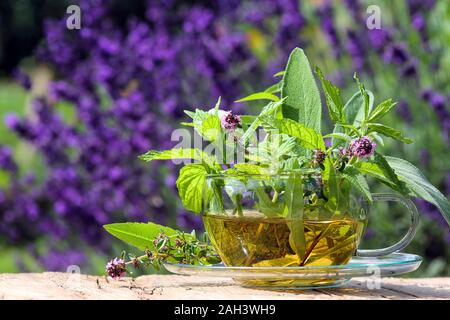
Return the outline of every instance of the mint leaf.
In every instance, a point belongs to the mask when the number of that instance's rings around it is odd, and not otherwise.
[[[203,121],[202,120],[201,125],[195,127],[198,133],[206,139],[206,140],[214,142],[215,141],[220,137],[222,130],[221,123],[219,117],[215,114],[210,114],[208,113],[205,117]]]
[[[103,226],[106,231],[115,237],[143,251],[147,249],[154,249],[153,241],[161,232],[166,234],[167,236],[171,236],[176,235],[178,231],[161,225],[149,222],[150,223],[120,223],[108,224]],[[189,233],[185,235],[190,237]]]
[[[369,162],[358,162],[353,165],[353,166],[361,172],[361,173],[370,175],[371,176],[383,183],[387,185],[391,188],[395,190],[396,188],[395,184],[389,179],[385,176],[384,172],[381,168],[380,166],[375,163]]]
[[[280,71],[273,75],[273,77],[276,77],[283,76],[285,73],[284,69],[283,71]]]
[[[366,101],[361,92],[359,91],[352,96],[347,102],[344,107],[344,111],[347,123],[349,124],[358,125],[364,120],[365,106]],[[365,90],[365,91],[369,98],[369,112],[373,108],[374,98],[373,94],[370,90]]]
[[[338,132],[334,133],[328,134],[322,137],[325,138],[331,138],[340,140],[349,141],[349,142],[352,141],[352,137],[346,134]]]
[[[269,93],[277,93],[281,91],[282,81],[279,82],[271,86],[265,90],[264,91],[264,92]]]
[[[302,49],[296,47],[290,55],[287,65],[285,73],[283,77],[283,84],[281,90],[281,98],[287,98],[282,108],[283,116],[301,123],[307,127],[313,129],[318,132],[321,132],[321,104],[320,95],[308,60]]]
[[[206,179],[207,172],[206,168],[202,165],[198,164],[188,164],[181,168],[176,184],[183,204],[185,208],[192,211],[196,213],[200,213],[202,208],[202,203],[204,187]]]
[[[261,166],[254,164],[250,164],[243,163],[239,164],[235,164],[234,167],[234,168],[243,173],[250,174],[260,174],[263,172],[263,168]]]
[[[211,166],[213,166],[215,162],[215,158],[208,155],[202,151],[198,149],[194,149],[188,148],[187,149],[181,148],[177,148],[173,149],[160,151],[151,150],[140,156],[138,158],[146,162],[150,162],[154,160],[163,160],[186,159],[192,159],[200,162],[204,162]]]
[[[243,136],[240,139],[240,144],[244,146],[255,133],[258,128],[261,124],[263,118],[272,116],[273,115],[277,112],[279,108],[283,103],[285,99],[281,99],[280,101],[275,102],[271,102],[264,107],[261,112],[254,120],[245,132]]]
[[[206,112],[197,108],[194,112],[186,110],[184,111],[188,116],[192,118],[192,124],[188,123],[182,123],[185,125],[193,126],[196,132],[204,138],[209,141],[215,142],[221,135],[222,130],[217,108],[218,108],[221,100],[220,97],[216,104],[215,109],[212,109],[213,113]]]
[[[331,83],[331,81],[325,78],[320,68],[316,66],[316,73],[319,77],[322,83],[322,87],[324,92],[329,113],[331,118],[333,122],[345,122],[343,110],[344,106],[342,98],[339,90],[336,86]]]
[[[302,124],[290,119],[264,119],[268,124],[277,129],[278,129],[280,133],[288,135],[297,138],[302,146],[308,149],[316,149],[325,150],[325,144],[322,135],[314,130],[315,129],[308,128]]]
[[[377,152],[375,152],[374,157],[374,161],[382,171],[384,176],[393,184],[393,189],[403,194],[406,194],[406,190],[403,182],[399,180],[396,174],[385,157]]]
[[[264,100],[279,101],[280,99],[279,97],[268,92],[258,92],[245,97],[235,101],[236,102],[241,102],[259,100]]]
[[[374,110],[370,113],[369,122],[373,122],[381,118],[389,112],[392,108],[396,106],[397,103],[392,101],[392,99],[388,99],[379,104]]]
[[[364,116],[365,102],[362,96],[360,91],[358,91],[350,98],[344,106],[344,115],[347,125],[341,123],[336,125],[332,133],[340,133],[344,132],[343,127],[349,127],[349,125],[355,126],[359,126],[360,123],[364,121]],[[369,97],[369,110],[372,110],[374,99],[373,93],[368,90],[365,91]],[[334,146],[339,145],[334,137],[332,140],[332,145]]]
[[[413,142],[410,138],[404,137],[400,131],[390,127],[380,124],[372,123],[368,123],[369,132],[375,132],[402,142],[409,144]]]
[[[358,170],[353,167],[349,166],[348,165],[345,169],[343,176],[346,180],[347,179],[356,190],[365,197],[370,204],[373,200],[370,190],[370,189],[365,178]]]
[[[411,195],[425,200],[433,204],[438,208],[449,225],[450,225],[450,204],[446,197],[424,177],[420,170],[410,163],[405,160],[393,157],[386,157],[386,159],[397,175],[406,185],[409,190]]]
[[[368,119],[368,115],[370,111],[370,99],[368,94],[364,86],[360,81],[355,71],[354,78],[356,81],[360,91],[361,96],[363,99],[364,105],[363,103],[364,109],[364,120],[366,120]]]

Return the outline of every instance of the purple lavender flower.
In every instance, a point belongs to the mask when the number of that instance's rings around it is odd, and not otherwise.
[[[229,131],[233,131],[240,125],[241,121],[240,117],[237,115],[235,115],[231,112],[233,111],[227,111],[221,118],[221,124],[222,128]]]
[[[350,156],[355,156],[360,158],[364,158],[369,157],[374,154],[376,146],[376,144],[372,139],[367,136],[363,136],[363,137],[351,141],[349,148],[349,152]]]
[[[126,266],[126,265],[123,259],[120,259],[116,257],[107,263],[106,267],[106,271],[109,276],[114,279],[119,279],[124,276],[125,276],[127,271]]]
[[[13,72],[13,76],[16,81],[25,89],[27,90],[31,89],[32,83],[30,78],[23,70],[19,69],[15,69]]]

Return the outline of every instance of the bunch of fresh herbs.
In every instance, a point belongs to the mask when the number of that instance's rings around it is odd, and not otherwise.
[[[242,214],[240,202],[244,191],[239,188],[234,177],[248,174],[269,175],[274,198],[283,193],[296,207],[287,209],[287,216],[302,212],[306,200],[294,201],[294,194],[303,193],[302,175],[296,173],[310,170],[320,174],[322,187],[317,200],[329,210],[338,212],[347,205],[349,190],[354,189],[369,202],[373,201],[367,177],[371,177],[384,184],[394,191],[403,195],[421,198],[435,205],[450,224],[450,204],[444,195],[427,180],[415,166],[405,160],[384,155],[377,151],[377,146],[383,146],[383,138],[391,138],[406,143],[413,141],[394,128],[378,123],[382,118],[397,105],[391,98],[376,105],[373,93],[366,89],[355,73],[356,92],[345,104],[338,88],[326,78],[318,67],[314,70],[320,80],[329,116],[334,125],[334,132],[323,135],[321,131],[322,107],[318,86],[307,58],[302,49],[297,48],[292,51],[285,70],[276,74],[281,80],[265,90],[242,98],[238,102],[261,100],[269,101],[258,115],[237,115],[220,109],[220,98],[214,108],[206,111],[200,109],[185,112],[193,121],[182,124],[194,128],[195,132],[213,146],[214,155],[199,148],[178,148],[162,151],[151,150],[139,157],[144,161],[186,159],[193,160],[181,168],[177,182],[180,197],[185,208],[197,214],[201,212],[203,203],[214,197],[215,189],[225,186],[207,185],[207,176],[213,174],[231,178],[224,180],[236,206],[235,214]],[[158,255],[165,245],[151,245],[161,231],[170,236],[164,227],[155,225],[113,224],[105,227],[110,233],[142,250],[153,249]],[[189,263],[208,263],[209,253],[185,255],[184,245],[191,249],[191,240],[208,252],[214,257],[213,249],[206,243],[201,245],[191,235],[183,240],[182,254],[171,256],[174,260]],[[279,189],[275,174],[290,174],[289,182],[283,189]],[[260,211],[267,215],[279,214],[286,216],[281,210],[270,211],[270,205],[275,202],[268,198],[266,210]],[[294,239],[301,239],[302,228],[293,226],[290,231]],[[305,250],[300,241],[294,241],[294,250],[301,256]],[[220,198],[215,203],[216,208],[223,208]],[[258,133],[262,129],[264,136],[258,140]],[[260,202],[264,203],[264,195],[258,195]]]

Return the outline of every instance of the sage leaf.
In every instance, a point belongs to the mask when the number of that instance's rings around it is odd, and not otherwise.
[[[284,117],[298,122],[309,128],[313,129],[317,132],[321,132],[321,113],[322,109],[321,105],[320,94],[318,89],[308,60],[302,49],[296,47],[290,55],[287,65],[285,73],[283,77],[283,84],[281,90],[281,97],[287,100],[283,103],[282,112]]]

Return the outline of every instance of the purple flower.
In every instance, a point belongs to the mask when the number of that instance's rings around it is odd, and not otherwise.
[[[355,156],[360,158],[364,158],[369,157],[374,154],[376,146],[376,144],[373,140],[366,136],[351,141],[348,152],[350,156]]]
[[[316,149],[313,152],[313,164],[316,165],[321,165],[325,161],[326,155],[322,150]]]
[[[27,90],[31,89],[32,83],[30,77],[20,69],[15,69],[13,72],[13,76],[16,81],[24,88]]]
[[[116,257],[110,261],[106,264],[106,271],[109,276],[114,279],[119,279],[124,276],[125,276],[127,271],[126,269],[126,265],[123,259],[120,259]]]
[[[234,130],[240,125],[241,121],[240,117],[238,115],[234,115],[231,111],[229,111],[225,113],[224,114],[221,118],[221,124],[222,128],[229,131],[233,131]]]

